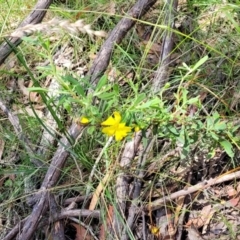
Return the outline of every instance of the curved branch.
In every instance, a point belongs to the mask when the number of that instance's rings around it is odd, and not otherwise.
[[[89,76],[90,80],[91,83],[95,85],[97,80],[104,72],[107,68],[114,48],[115,43],[119,44],[128,32],[134,25],[137,21],[133,19],[138,19],[140,18],[155,4],[156,0],[139,0],[128,12],[126,17],[122,19],[121,20],[112,31],[105,42],[102,46],[94,62],[87,75]]]

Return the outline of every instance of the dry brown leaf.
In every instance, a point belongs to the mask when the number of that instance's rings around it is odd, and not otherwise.
[[[38,103],[42,101],[40,94],[36,92],[29,92],[28,87],[32,87],[33,86],[33,82],[31,80],[27,87],[26,88],[25,83],[23,79],[18,79],[18,86],[23,95],[30,98],[31,101],[34,102]]]
[[[8,178],[8,175],[3,176],[0,180],[0,187],[2,187],[4,182],[5,182],[6,178]]]
[[[113,215],[114,211],[114,209],[112,205],[111,204],[108,208],[107,217],[107,229],[109,229],[109,228],[112,224]],[[105,224],[102,224],[100,228],[99,239],[100,240],[105,240],[106,238],[106,229]]]
[[[193,213],[192,211],[192,218],[190,218],[188,222],[186,224],[187,227],[192,226],[193,226],[198,229],[199,228],[203,226],[208,219],[211,212],[212,206],[210,205],[208,205],[204,207],[203,208],[200,213],[196,211],[196,213]]]
[[[118,78],[118,77],[120,74],[120,73],[115,67],[111,67],[107,74],[108,76],[109,83],[110,82],[116,82]]]
[[[0,180],[0,187],[2,187],[6,179],[8,179],[8,178],[12,180],[13,181],[14,181],[16,177],[15,178],[15,174],[7,174],[3,176]]]
[[[216,209],[212,208],[209,213],[206,219],[205,218],[205,222],[203,226],[202,233],[203,234],[205,234],[207,231],[208,226],[213,216],[216,211]]]
[[[137,24],[136,27],[136,31],[139,38],[140,39],[142,39],[145,34],[146,29],[145,31],[145,25],[141,24]]]
[[[203,239],[197,229],[192,225],[191,225],[186,229],[188,232],[188,239],[191,240],[203,240]]]
[[[228,196],[231,197],[236,196],[237,195],[237,191],[232,187],[234,186],[226,186],[226,191]]]
[[[76,235],[75,240],[94,240],[94,239],[84,227],[80,225],[75,223],[71,223],[72,227],[73,225],[76,230]]]
[[[111,173],[107,173],[103,179],[99,184],[93,195],[89,208],[89,210],[94,210],[96,206],[100,195],[104,187],[104,186],[109,178],[110,174]]]
[[[155,55],[159,56],[161,52],[161,44],[155,43],[149,41],[143,40],[145,41],[140,42],[140,45],[142,45],[148,49],[148,53],[151,54],[157,54]]]
[[[176,229],[174,223],[173,219],[174,219],[172,212],[168,209],[167,212],[167,216],[166,214],[168,222],[168,226],[167,231],[168,229],[168,235],[172,237],[176,234],[177,227]]]
[[[35,115],[31,107],[29,106],[25,107],[24,110],[22,109],[16,109],[14,112],[14,114],[21,114],[25,115],[27,112],[28,116],[35,117]],[[43,111],[42,111],[35,109],[35,113],[37,114],[39,118],[43,118],[44,116]]]
[[[179,216],[183,206],[185,198],[185,196],[182,196],[178,198],[176,202],[177,204],[177,206],[175,212],[174,225],[176,226],[178,224]]]
[[[225,203],[225,206],[228,207],[236,207],[238,205],[240,198],[240,197],[235,198],[231,199]]]

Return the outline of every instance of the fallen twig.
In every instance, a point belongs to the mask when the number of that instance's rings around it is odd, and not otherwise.
[[[51,216],[50,218],[48,217],[42,219],[39,225],[40,228],[55,222],[66,218],[77,217],[81,216],[82,217],[88,217],[100,219],[100,211],[98,210],[94,210],[92,211],[84,209],[80,209],[68,210],[65,209],[60,212],[61,213],[56,213]],[[14,238],[18,233],[22,226],[27,220],[30,217],[28,217],[22,220],[16,225],[11,230],[2,240],[10,240]]]
[[[57,182],[61,173],[61,170],[63,167],[69,154],[69,150],[71,149],[72,143],[66,138],[68,137],[64,137],[60,140],[60,144],[52,159],[50,166],[45,176],[44,180],[40,189],[37,193],[36,196],[37,199],[40,199],[34,206],[33,210],[31,214],[28,218],[23,227],[22,232],[18,239],[23,239],[27,240],[31,238],[33,233],[37,227],[37,226],[45,212],[47,208],[45,207],[47,206],[46,202],[48,194],[47,193],[48,189],[54,186]],[[73,141],[79,136],[82,131],[83,127],[76,124],[72,124],[69,131],[69,135]]]
[[[64,222],[61,220],[57,220],[59,221],[54,222],[50,234],[51,235],[50,238],[52,238],[54,240],[65,240],[64,227]],[[60,208],[56,201],[56,200],[53,194],[50,194],[49,199],[49,212],[50,218],[55,214],[57,214]]]
[[[123,227],[124,227],[122,221],[119,221],[119,214],[121,214],[121,217],[125,220],[125,216],[126,206],[128,198],[129,192],[129,176],[124,169],[127,170],[131,165],[131,163],[135,156],[138,151],[140,143],[141,143],[142,136],[141,132],[137,132],[132,141],[126,143],[123,152],[120,162],[120,165],[123,169],[123,171],[119,173],[119,174],[116,181],[116,192],[117,208],[114,213],[112,226],[111,227],[109,236],[115,236],[116,234],[116,239],[119,239],[122,233]]]
[[[225,175],[201,182],[195,185],[182,190],[178,191],[174,193],[170,194],[170,196],[166,196],[152,202],[146,205],[143,209],[146,211],[152,211],[157,209],[161,207],[166,203],[181,196],[185,196],[189,194],[193,193],[197,191],[201,191],[211,186],[222,183],[227,181],[231,181],[240,178],[240,171],[236,172]]]
[[[148,155],[149,157],[149,152],[151,152],[155,140],[154,136],[153,138],[149,137],[152,135],[152,129],[148,129],[146,136],[148,138],[148,142],[146,148],[139,154],[139,158],[136,173],[134,174],[138,177],[135,177],[133,185],[133,192],[132,197],[131,204],[128,211],[129,212],[127,220],[127,223],[123,231],[121,236],[121,240],[126,240],[129,238],[128,233],[128,229],[132,229],[134,222],[136,219],[136,214],[139,207],[140,200],[139,198],[141,191],[142,187],[142,183],[145,173],[144,167],[145,167],[146,162]]]

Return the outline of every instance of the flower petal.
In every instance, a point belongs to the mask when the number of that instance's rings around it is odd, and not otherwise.
[[[103,126],[110,126],[114,125],[119,124],[121,120],[121,116],[119,112],[115,112],[114,111],[113,116],[108,117],[107,120],[106,120],[100,124]]]
[[[114,136],[114,135],[116,131],[116,127],[112,126],[108,127],[104,127],[102,130],[103,133],[109,136]]]
[[[140,127],[139,126],[135,126],[134,129],[135,133],[136,132],[140,131]]]
[[[119,112],[115,111],[113,114],[113,116],[107,117],[109,118],[100,124],[103,126],[107,126],[102,129],[102,132],[109,136],[115,136],[116,141],[120,141],[121,140],[125,137],[127,136],[128,132],[131,132],[131,127],[129,127],[125,126],[125,123],[120,123],[122,118]]]
[[[113,113],[114,117],[114,118],[117,124],[118,122],[118,125],[121,121],[121,116],[119,112],[116,111]]]
[[[126,128],[125,123],[121,123],[123,124],[119,124],[119,125],[115,132],[115,137],[116,141],[120,141],[125,137],[126,137],[128,132],[131,132],[131,127],[127,127]]]
[[[115,119],[111,116],[109,117],[107,117],[109,118],[100,124],[103,126],[109,126],[117,124],[116,123]]]
[[[80,121],[80,123],[84,124],[88,124],[90,122],[88,118],[84,117],[82,117]]]

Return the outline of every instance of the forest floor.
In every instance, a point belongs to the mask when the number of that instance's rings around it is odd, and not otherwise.
[[[124,1],[118,0],[44,1],[0,0],[0,92],[0,239],[31,239],[78,240],[82,239],[163,240],[240,239],[240,124],[238,111],[240,99],[240,49],[238,44],[240,37],[240,1],[220,0],[172,0],[164,1],[154,0]],[[39,11],[33,11],[38,6]]]

